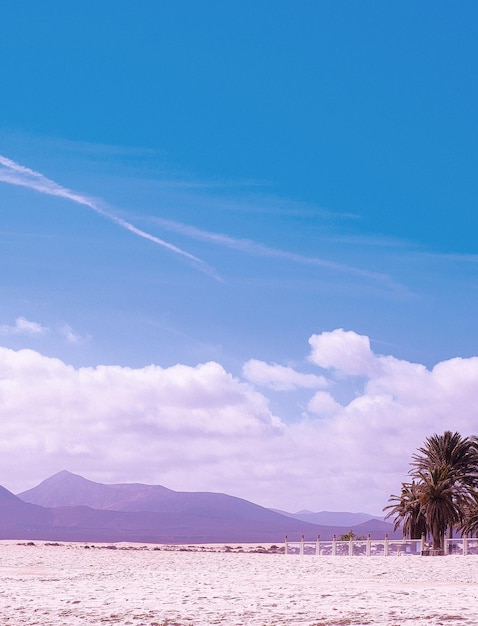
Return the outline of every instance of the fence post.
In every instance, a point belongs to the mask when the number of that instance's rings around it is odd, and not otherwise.
[[[366,556],[369,557],[371,556],[371,536],[372,535],[368,534],[366,546]]]
[[[316,547],[316,556],[320,556],[320,535],[317,536]]]
[[[443,549],[443,553],[444,555],[448,555],[449,553],[449,540],[444,535]]]
[[[384,547],[384,556],[389,556],[389,545],[388,534],[385,534]]]
[[[284,554],[287,555],[288,553],[288,537],[286,534],[285,538],[284,549]]]
[[[334,533],[332,541],[332,556],[336,556],[336,536]]]
[[[466,556],[468,552],[468,537],[466,534],[463,538],[463,555]]]
[[[301,536],[300,549],[300,556],[303,556],[304,554],[304,535]]]
[[[426,534],[422,533],[421,538],[421,556],[423,556],[425,552],[425,535]]]
[[[349,556],[353,556],[353,535],[352,531],[350,531],[349,548]]]

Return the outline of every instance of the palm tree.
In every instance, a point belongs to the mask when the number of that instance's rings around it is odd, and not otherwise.
[[[445,533],[447,528],[459,527],[463,521],[464,511],[470,497],[469,493],[465,488],[461,488],[456,484],[455,476],[449,467],[442,466],[419,472],[417,477],[421,480],[418,485],[418,495],[420,503],[420,509],[426,521],[427,528],[432,536],[434,550],[441,550],[443,546]]]
[[[444,537],[447,528],[452,536],[454,527],[463,533],[478,532],[478,440],[477,436],[463,437],[457,432],[445,431],[443,435],[433,434],[412,456],[411,483],[403,483],[400,496],[392,495],[389,501],[393,502],[383,510],[390,509],[386,517],[395,516],[395,530],[402,523],[404,536],[417,539],[423,533],[432,536],[434,550],[443,549]]]
[[[413,454],[411,464],[414,469],[409,473],[413,476],[422,471],[430,471],[438,467],[447,467],[454,475],[454,481],[470,489],[478,488],[478,440],[475,436],[469,437],[463,437],[457,432],[445,431],[443,435],[435,434],[425,440],[425,445],[417,450],[417,453]]]
[[[463,521],[460,527],[463,535],[476,535],[478,532],[478,493],[474,491],[471,495],[469,502],[465,508]]]
[[[435,470],[441,467],[447,475],[447,480],[452,491],[452,497],[455,501],[455,505],[459,504],[458,499],[463,500],[463,493],[471,493],[478,488],[478,441],[476,437],[463,437],[457,432],[445,431],[443,435],[435,434],[425,440],[425,445],[418,449],[417,453],[413,454],[411,464],[413,468],[410,473],[418,481],[423,473],[430,477]],[[451,538],[455,523],[450,519],[447,526]],[[444,475],[442,471],[442,481]]]
[[[394,516],[394,532],[402,524],[403,538],[420,539],[423,534],[426,534],[427,528],[425,516],[422,510],[419,495],[419,485],[413,481],[410,483],[402,483],[402,487],[400,495],[392,495],[388,500],[394,503],[384,507],[384,511],[390,509],[388,513],[385,515],[385,519]]]

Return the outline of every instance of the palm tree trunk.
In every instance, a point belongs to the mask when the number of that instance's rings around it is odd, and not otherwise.
[[[443,529],[438,525],[434,525],[431,529],[432,539],[432,549],[438,551],[442,549],[444,534]]]

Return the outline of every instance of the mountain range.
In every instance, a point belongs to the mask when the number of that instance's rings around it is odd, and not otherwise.
[[[355,526],[373,520],[379,520],[383,521],[383,517],[374,516],[366,513],[336,512],[327,511],[315,512],[305,510],[294,513],[290,513],[279,509],[271,509],[278,513],[303,521],[315,524],[333,526],[347,527]]]
[[[16,495],[0,486],[0,539],[12,539],[60,541],[113,542],[123,541],[153,543],[224,543],[283,542],[286,534],[292,540],[299,540],[303,533],[309,542],[319,535],[325,540],[352,530],[357,535],[371,534],[372,538],[383,538],[387,532],[390,538],[394,536],[392,525],[366,514],[336,514],[335,521],[348,520],[343,525],[312,523],[322,515],[309,512],[292,514],[270,510],[243,499],[219,493],[203,492],[178,492],[159,485],[129,484],[107,484],[97,483],[66,471],[60,471],[33,488]],[[362,519],[367,518],[355,525],[347,522]]]

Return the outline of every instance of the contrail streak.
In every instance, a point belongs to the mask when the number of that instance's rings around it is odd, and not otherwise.
[[[331,270],[360,276],[378,281],[391,283],[390,277],[382,273],[365,270],[355,267],[316,257],[310,257],[267,246],[247,239],[243,239],[233,238],[225,234],[205,231],[189,225],[161,218],[154,218],[154,222],[158,224],[169,231],[176,232],[197,240],[206,241],[253,255],[259,256],[280,258],[305,265],[315,265]]]
[[[80,194],[62,186],[46,177],[40,173],[23,166],[10,159],[0,155],[0,181],[35,190],[41,193],[67,199],[91,209],[98,214],[140,237],[144,238],[192,261],[204,272],[219,280],[214,270],[199,258],[174,245],[138,228],[120,217],[101,208],[99,202],[93,198]]]

